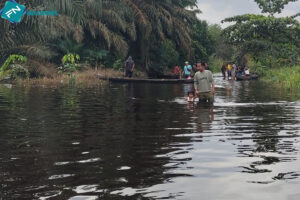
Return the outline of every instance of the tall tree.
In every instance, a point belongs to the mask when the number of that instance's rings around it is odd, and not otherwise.
[[[285,5],[289,4],[291,2],[295,2],[299,0],[255,0],[255,1],[259,6],[262,10],[262,13],[267,13],[271,15],[274,15],[276,13],[282,13],[280,12],[284,9]]]
[[[237,59],[241,59],[246,54],[251,54],[256,60],[261,62],[264,64],[272,66],[282,64],[280,63],[293,64],[299,62],[300,42],[300,24],[295,18],[295,16],[285,17],[275,17],[274,14],[280,12],[286,4],[296,0],[256,0],[262,9],[262,12],[268,12],[269,16],[262,15],[246,14],[225,19],[223,22],[230,22],[234,24],[226,28],[223,33],[228,43],[236,46],[238,51]]]

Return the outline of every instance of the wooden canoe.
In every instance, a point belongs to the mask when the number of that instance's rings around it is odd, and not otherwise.
[[[236,80],[238,81],[253,80],[257,80],[258,79],[258,75],[253,74],[249,76],[241,75],[243,76],[236,76]]]
[[[137,78],[128,78],[120,77],[114,78],[110,77],[106,77],[99,75],[98,74],[98,78],[102,80],[107,80],[112,82],[129,83],[162,83],[166,83],[175,84],[180,83],[184,84],[188,83],[192,83],[195,81],[192,79],[155,79]]]

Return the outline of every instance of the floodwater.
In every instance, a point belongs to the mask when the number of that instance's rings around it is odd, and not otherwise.
[[[96,199],[137,200],[171,199],[182,200],[251,200],[255,199],[274,200],[300,200],[300,102],[293,97],[259,81],[247,82],[229,82],[216,78],[217,87],[214,106],[187,104],[183,98],[190,85],[135,84],[106,84],[100,87],[82,89],[74,88],[21,87],[6,85],[0,86],[0,199],[51,199],[92,200]]]

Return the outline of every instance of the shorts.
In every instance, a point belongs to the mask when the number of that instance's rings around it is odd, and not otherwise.
[[[198,94],[199,102],[206,103],[211,103],[211,105],[214,101],[214,95],[210,92],[202,92],[204,93],[200,93]]]
[[[231,71],[227,71],[227,73],[229,77],[233,75],[232,74]]]

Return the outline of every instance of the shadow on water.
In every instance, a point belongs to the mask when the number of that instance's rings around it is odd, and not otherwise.
[[[300,170],[299,163],[300,103],[290,97],[275,91],[272,87],[259,82],[229,82],[216,79],[217,89],[214,106],[185,103],[184,98],[191,85],[132,84],[112,84],[102,87],[83,89],[74,87],[60,88],[29,88],[0,86],[0,199],[165,199],[199,199],[199,195],[204,199],[251,199],[259,197],[261,199],[300,199],[298,190]]]

